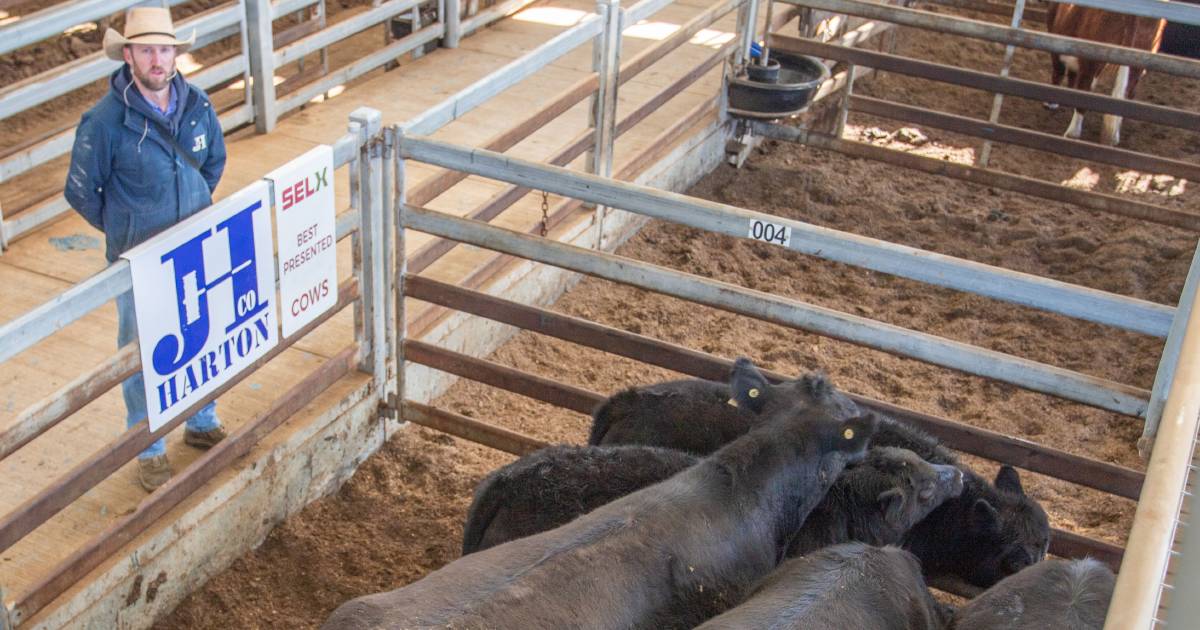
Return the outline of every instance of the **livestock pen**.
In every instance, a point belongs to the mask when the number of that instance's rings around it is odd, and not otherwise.
[[[398,426],[395,421],[369,422],[389,409],[387,353],[362,349],[376,347],[364,339],[390,339],[396,329],[385,276],[395,252],[375,246],[392,215],[382,212],[384,195],[394,188],[381,166],[389,148],[379,130],[381,113],[361,108],[353,113],[350,131],[333,140],[339,208],[338,229],[343,278],[337,310],[347,311],[326,325],[306,327],[206,401],[223,394],[235,417],[250,412],[226,446],[194,463],[167,490],[116,514],[108,510],[130,498],[119,482],[123,465],[151,438],[144,425],[95,450],[82,443],[52,463],[48,479],[41,456],[64,431],[94,433],[87,416],[112,409],[110,390],[138,368],[139,356],[132,347],[111,355],[103,328],[106,303],[131,287],[128,263],[107,267],[41,304],[20,295],[0,332],[7,391],[26,407],[4,424],[4,465],[22,484],[6,485],[4,532],[4,623],[14,625],[123,619],[122,623],[149,624],[153,608],[170,607],[207,576],[265,535],[272,523],[337,485]],[[505,150],[527,140],[521,151],[552,149],[551,162],[576,164],[671,186],[689,180],[719,157],[726,136],[711,89],[688,89],[699,80],[715,82],[737,36],[705,29],[745,4],[734,2],[677,6],[656,0],[624,8],[604,2],[597,14],[567,8],[565,27],[549,29],[551,37],[530,47],[526,33],[498,30],[484,36],[533,49],[490,74],[432,102],[424,93],[390,111],[422,111],[411,123],[425,134],[442,130],[484,132],[484,145]],[[588,212],[554,199],[554,210],[524,190],[488,186],[431,171],[411,194],[445,208],[467,199],[479,206],[462,211],[562,234]],[[424,264],[441,278],[462,279],[476,287],[498,284],[534,296],[550,295],[562,281],[540,277],[534,282],[497,260],[483,266],[433,245],[422,249]],[[635,40],[637,53],[618,66],[619,33],[668,8],[679,27]],[[445,320],[442,312],[429,312],[416,324],[472,335],[471,347],[487,349],[495,334]],[[539,104],[513,126],[510,107],[493,101],[513,100],[511,89],[541,91],[567,78],[563,92],[516,95],[516,102]],[[9,265],[27,264],[42,239],[19,239],[6,254]],[[38,377],[47,356],[73,374],[59,382]],[[618,118],[616,85],[648,99],[624,98],[634,110]],[[679,50],[690,66],[652,67],[666,53]],[[311,109],[282,123],[294,134],[314,115]],[[264,164],[255,161],[252,173],[233,173],[239,186],[257,180]],[[64,363],[64,350],[82,343],[90,350]],[[550,68],[572,53],[589,58],[584,71],[575,60]],[[519,5],[507,2],[479,15],[494,17]],[[268,431],[293,415],[302,423],[279,432]],[[436,52],[412,66],[436,71]],[[395,102],[386,89],[377,88],[363,96]],[[96,339],[103,360],[91,367],[91,339]],[[577,116],[592,127],[576,134],[571,118]],[[703,161],[681,160],[690,150],[708,156]],[[176,524],[162,522],[164,513],[185,514]],[[313,360],[325,362],[317,374],[305,379]],[[587,44],[594,42],[598,61],[593,68]],[[257,156],[278,160],[275,153],[258,148]],[[31,230],[62,229],[38,223]],[[483,114],[483,125],[472,120],[472,112]],[[570,142],[558,149],[564,130]],[[210,495],[214,476],[221,489]],[[391,76],[377,81],[387,88]]]
[[[560,111],[594,93],[597,104],[613,98],[618,84],[729,11],[750,6],[726,1],[651,48],[622,64],[612,46],[597,45],[596,71],[477,150],[424,137],[578,44],[611,30],[615,8],[610,5],[528,57],[399,126],[383,125],[380,117],[361,111],[353,148],[339,148],[339,161],[355,156],[343,177],[354,182],[353,213],[343,216],[339,231],[361,234],[357,279],[344,286],[347,301],[363,295],[355,342],[389,350],[363,355],[359,366],[372,384],[360,390],[363,414],[350,421],[355,430],[371,433],[370,446],[346,456],[351,467],[399,429],[401,420],[426,425],[516,454],[537,447],[541,441],[484,420],[432,406],[428,400],[453,373],[578,412],[587,413],[602,394],[472,356],[481,350],[475,338],[502,339],[501,323],[693,376],[723,380],[730,362],[710,350],[702,351],[519,302],[549,299],[581,273],[903,356],[1137,418],[1146,415],[1154,392],[884,323],[752,289],[672,272],[653,265],[588,250],[608,248],[622,241],[642,215],[674,221],[733,240],[751,239],[753,225],[788,229],[788,250],[1078,318],[1146,336],[1174,339],[1179,366],[1169,352],[1162,363],[1164,417],[1189,421],[1164,423],[1159,439],[1176,450],[1169,464],[1151,464],[1149,475],[1161,468],[1182,472],[1179,449],[1190,448],[1195,426],[1195,401],[1188,387],[1166,388],[1172,380],[1186,382],[1194,361],[1185,327],[1195,291],[1190,280],[1179,309],[813,226],[805,223],[614,181],[609,176],[632,179],[666,158],[698,154],[682,181],[711,166],[726,135],[766,135],[778,127],[744,124],[722,118],[720,98],[710,98],[684,113],[624,168],[608,166],[612,139],[663,106],[671,94],[732,56],[743,60],[748,41],[745,15],[735,45],[715,47],[690,71],[622,119],[612,110],[593,113],[594,127],[547,162],[564,166],[593,148],[589,175],[499,154]],[[858,403],[918,424],[961,450],[1126,499],[1138,499],[1150,485],[1139,471],[859,395]],[[474,208],[453,207],[466,220],[428,210],[436,194],[464,178],[503,181],[493,198]],[[1058,529],[1051,551],[1067,556],[1094,555],[1115,568],[1131,554],[1108,542]],[[495,253],[463,278],[438,276],[430,262],[463,248],[458,242]],[[489,226],[508,201],[536,196],[542,190],[548,202],[501,228]],[[521,288],[501,272],[514,262],[536,285],[556,287],[548,293]],[[877,22],[852,29],[841,41],[855,43],[888,30]],[[23,592],[13,602],[13,619],[22,622],[40,601]],[[1142,208],[1142,204],[1092,193],[1082,205]],[[105,275],[107,296],[121,288],[121,268]],[[843,72],[821,91],[827,100],[849,81]],[[284,475],[295,474],[295,485],[309,483],[301,465],[289,463]],[[61,323],[41,316],[49,309],[21,321],[51,328]],[[647,16],[658,3],[644,3],[619,12]],[[351,356],[338,354],[326,364],[350,371]],[[263,420],[263,427],[291,413],[293,401]],[[446,168],[412,186],[425,164]],[[316,388],[304,381],[283,398]],[[262,428],[250,428],[246,440],[261,437]],[[1164,214],[1187,222],[1186,211]],[[313,498],[297,487],[297,500]],[[363,418],[379,411],[378,423]],[[575,247],[540,237],[571,241]],[[116,384],[119,373],[103,377]]]

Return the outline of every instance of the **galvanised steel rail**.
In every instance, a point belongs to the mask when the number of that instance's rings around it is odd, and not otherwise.
[[[757,221],[786,227],[792,232],[788,248],[798,252],[908,278],[1159,337],[1166,337],[1175,311],[1172,307],[1018,272],[722,204],[519,159],[479,149],[467,148],[425,138],[406,137],[401,147],[403,157],[641,214],[733,236],[747,237],[751,223]]]
[[[1140,50],[1040,32],[1017,29],[976,20],[861,0],[780,0],[803,7],[813,8],[877,20],[882,20],[902,25],[1052,52],[1080,56],[1119,65],[1126,65],[1193,78],[1200,78],[1200,62],[1187,58],[1156,54]]]
[[[400,214],[401,226],[589,275],[677,297],[700,304],[815,333],[902,356],[988,378],[1130,416],[1140,416],[1145,412],[1149,391],[998,352],[809,304],[605,253],[591,251],[404,204]]]
[[[4,362],[38,342],[60,330],[101,305],[132,288],[128,262],[120,258],[110,266],[23,315],[0,326],[0,362]],[[349,133],[342,136],[334,145],[334,159],[335,167],[343,166],[353,160],[362,141],[356,134]],[[347,221],[338,221],[338,239],[355,227]]]

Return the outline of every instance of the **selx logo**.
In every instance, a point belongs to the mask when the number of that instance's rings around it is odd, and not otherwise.
[[[310,197],[323,188],[329,185],[328,180],[328,167],[323,167],[312,175],[285,188],[282,192],[282,209],[286,210],[305,199]],[[315,180],[315,185],[310,184]]]

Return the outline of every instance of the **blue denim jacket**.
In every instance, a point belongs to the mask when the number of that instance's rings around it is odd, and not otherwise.
[[[206,94],[177,74],[172,82],[179,104],[169,117],[154,109],[137,91],[126,64],[110,77],[110,91],[90,110],[84,114],[77,129],[64,194],[69,204],[90,224],[106,234],[106,258],[112,262],[125,251],[211,204],[213,192],[225,167],[226,153],[218,118]],[[198,171],[176,152],[172,142],[160,133],[160,126],[172,132],[178,143],[200,167]]]

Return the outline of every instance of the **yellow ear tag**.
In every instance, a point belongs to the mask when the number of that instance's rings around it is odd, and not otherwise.
[[[843,434],[844,438],[848,440],[853,439],[855,434],[852,428],[846,428]]]
[[[736,400],[732,398],[727,401],[727,404],[733,407],[737,407],[739,406]]]
[[[758,397],[760,392],[757,388],[753,388],[748,391],[748,396],[751,398],[756,398]]]

